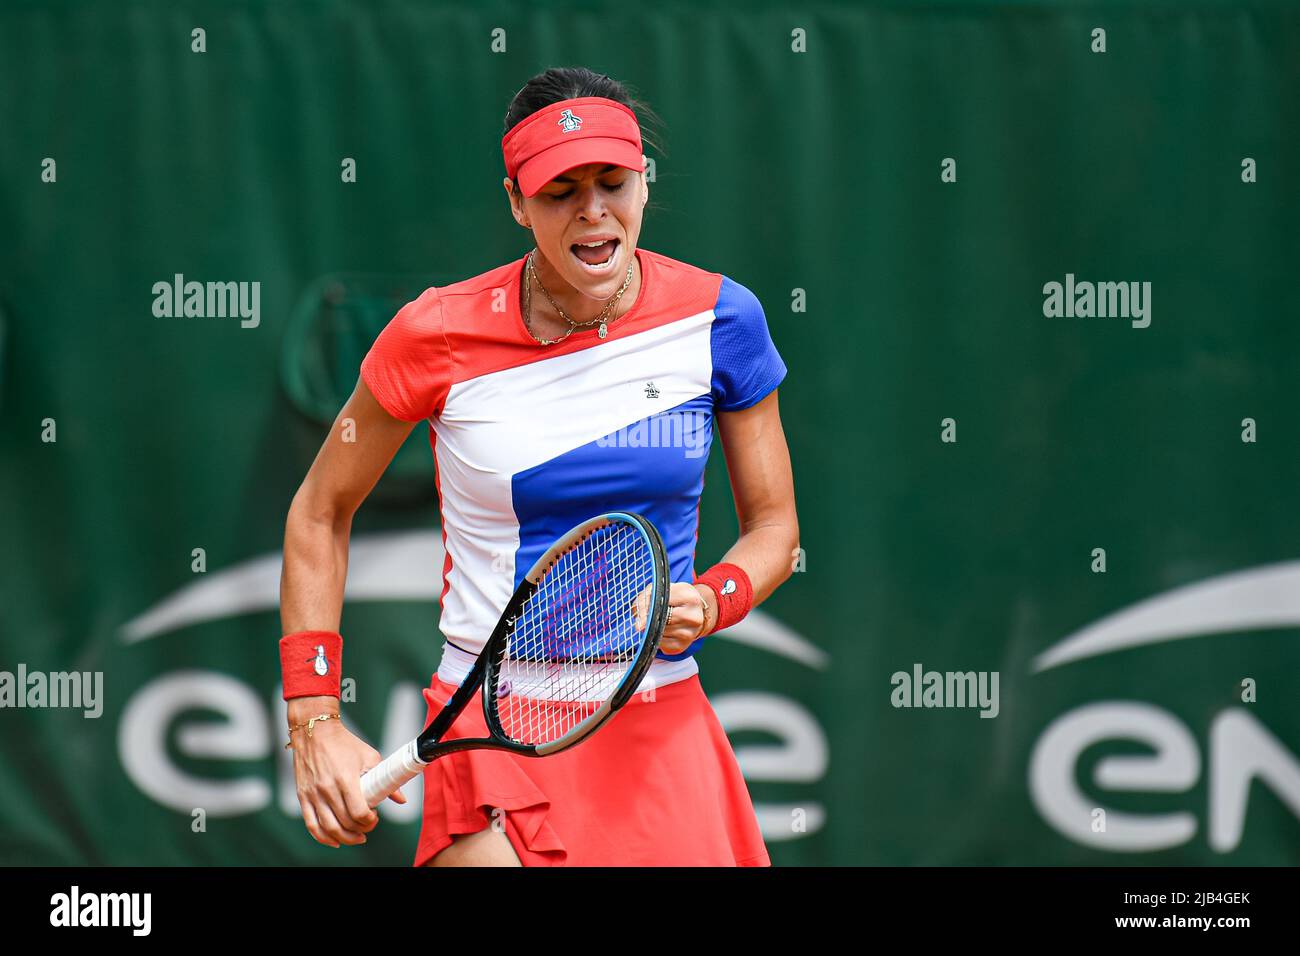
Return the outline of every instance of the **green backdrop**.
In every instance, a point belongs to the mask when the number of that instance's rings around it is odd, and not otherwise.
[[[0,863],[409,863],[417,824],[389,817],[362,851],[319,848],[302,828],[282,747],[274,594],[285,511],[373,335],[406,298],[523,255],[529,238],[508,216],[499,143],[507,102],[528,77],[550,65],[583,64],[634,84],[665,121],[642,246],[733,277],[759,295],[789,372],[779,398],[794,464],[806,564],[739,630],[701,653],[702,680],[733,738],[777,864],[1300,863],[1300,712],[1296,709],[1300,580],[1297,261],[1300,257],[1300,14],[1291,2],[721,4],[8,2],[0,20],[0,670],[103,672],[104,714],[92,720],[71,709],[0,709]],[[422,714],[417,689],[437,662],[437,515],[427,443],[418,430],[355,521],[357,591],[345,609],[352,725],[378,745],[406,738]],[[923,670],[999,673],[999,710],[893,707],[891,674]],[[155,316],[153,288],[174,278],[260,284],[260,320]],[[1045,283],[1150,282],[1150,322],[1044,315]],[[715,451],[701,508],[700,569],[721,556],[737,534],[723,460]],[[393,579],[383,560],[429,554],[427,573]]]

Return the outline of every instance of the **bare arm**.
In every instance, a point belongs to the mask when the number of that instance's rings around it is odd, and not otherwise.
[[[352,518],[414,426],[393,417],[380,406],[364,382],[360,381],[344,406],[292,502],[286,522],[281,583],[281,621],[284,634],[305,630],[339,630],[348,560],[348,549]],[[295,779],[304,821],[315,840],[330,846],[365,843],[365,835],[379,819],[360,796],[360,773],[381,761],[379,753],[349,732],[338,720],[317,724],[310,739],[301,731],[293,735]],[[291,727],[321,713],[337,713],[339,702],[335,697],[300,697],[288,701],[288,717]],[[392,799],[406,802],[399,792]]]
[[[740,536],[721,560],[742,567],[750,577],[753,588],[753,605],[758,605],[792,574],[799,535],[790,457],[779,413],[777,391],[747,409],[719,414],[718,419],[739,522]]]
[[[358,381],[355,391],[343,407],[292,502],[286,523],[281,591],[281,620],[284,633],[313,629],[338,631],[342,608],[351,524],[355,513],[412,430],[414,424],[395,419],[379,405],[364,382]]]
[[[740,527],[740,537],[720,560],[743,568],[751,580],[755,607],[792,574],[799,535],[790,457],[779,414],[777,390],[749,408],[717,415]],[[709,586],[680,584],[673,585],[669,602],[676,606],[670,627],[666,628],[661,647],[669,653],[681,653],[697,636],[705,621],[717,620],[717,596]]]

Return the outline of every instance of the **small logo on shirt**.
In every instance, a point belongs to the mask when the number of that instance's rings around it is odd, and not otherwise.
[[[736,585],[734,579],[727,578],[723,586],[721,592],[724,595],[728,595],[734,593],[736,590]]]
[[[328,673],[329,667],[328,662],[325,656],[325,650],[323,645],[316,646],[316,655],[313,659],[308,659],[308,662],[314,662],[314,670],[317,675],[324,676]]]
[[[654,385],[653,381],[646,383],[645,390],[645,394],[648,399],[654,399],[660,397],[660,390]]]
[[[569,108],[565,108],[562,113],[557,125],[561,126],[564,133],[574,132],[580,128],[582,121],[581,117],[575,116]]]

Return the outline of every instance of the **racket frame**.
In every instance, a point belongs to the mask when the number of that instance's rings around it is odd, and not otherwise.
[[[502,647],[512,634],[518,610],[527,598],[539,585],[546,571],[568,550],[596,531],[620,519],[635,526],[646,538],[654,564],[653,575],[654,591],[647,609],[646,628],[648,636],[643,641],[635,663],[627,670],[612,694],[602,702],[599,708],[556,740],[537,745],[517,745],[525,749],[507,748],[514,752],[527,752],[532,756],[545,756],[573,746],[596,730],[625,704],[636,691],[655,656],[666,621],[670,584],[665,550],[656,527],[641,515],[630,512],[611,512],[583,523],[571,530],[541,556],[521,583],[520,592],[526,592],[524,598],[512,604],[516,616],[507,614],[501,623],[507,625],[502,638]],[[488,655],[483,699],[485,719],[492,734],[510,740],[488,696],[495,696],[495,674],[498,655]],[[531,590],[524,589],[525,584],[531,585]]]
[[[660,535],[652,523],[636,512],[609,512],[584,521],[561,537],[540,557],[520,583],[474,665],[443,708],[420,735],[361,776],[362,794],[372,808],[415,777],[436,757],[471,749],[501,750],[531,757],[546,756],[580,743],[613,716],[636,691],[655,656],[666,623],[670,582],[666,554]],[[597,530],[620,521],[638,529],[649,546],[652,563],[652,592],[646,618],[645,636],[633,665],[627,669],[615,691],[591,714],[559,738],[540,745],[526,744],[508,738],[494,708],[495,664],[510,638],[525,602],[535,593],[547,569],[575,544]],[[482,704],[491,737],[440,740],[479,689],[484,688]]]
[[[635,693],[654,658],[666,623],[670,583],[666,552],[656,526],[636,512],[609,512],[587,520],[572,528],[539,557],[517,587],[472,669],[441,711],[415,741],[419,761],[427,763],[441,756],[469,749],[492,749],[533,757],[546,756],[577,744],[611,718]],[[648,542],[653,564],[653,589],[646,619],[646,635],[633,666],[627,669],[617,688],[596,711],[556,740],[537,745],[511,741],[500,722],[494,704],[496,662],[509,641],[522,608],[538,588],[546,572],[565,553],[593,533],[620,520],[635,527]],[[440,740],[480,688],[485,720],[492,736],[481,738],[463,738],[447,741]]]

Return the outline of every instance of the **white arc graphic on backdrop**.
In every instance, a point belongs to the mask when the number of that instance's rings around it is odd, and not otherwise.
[[[122,626],[124,643],[133,644],[187,627],[234,616],[278,609],[282,552],[274,552],[213,572],[177,590]],[[442,577],[429,570],[443,568],[444,554],[440,533],[435,529],[354,536],[350,544],[345,601],[437,601]],[[773,653],[819,671],[826,668],[829,659],[825,652],[771,616],[756,608],[739,624],[715,636]]]
[[[1032,669],[1036,673],[1061,665],[1134,647],[1218,633],[1300,626],[1300,561],[1289,561],[1221,575],[1175,589],[1137,603],[1105,617],[1066,638],[1036,657]]]

